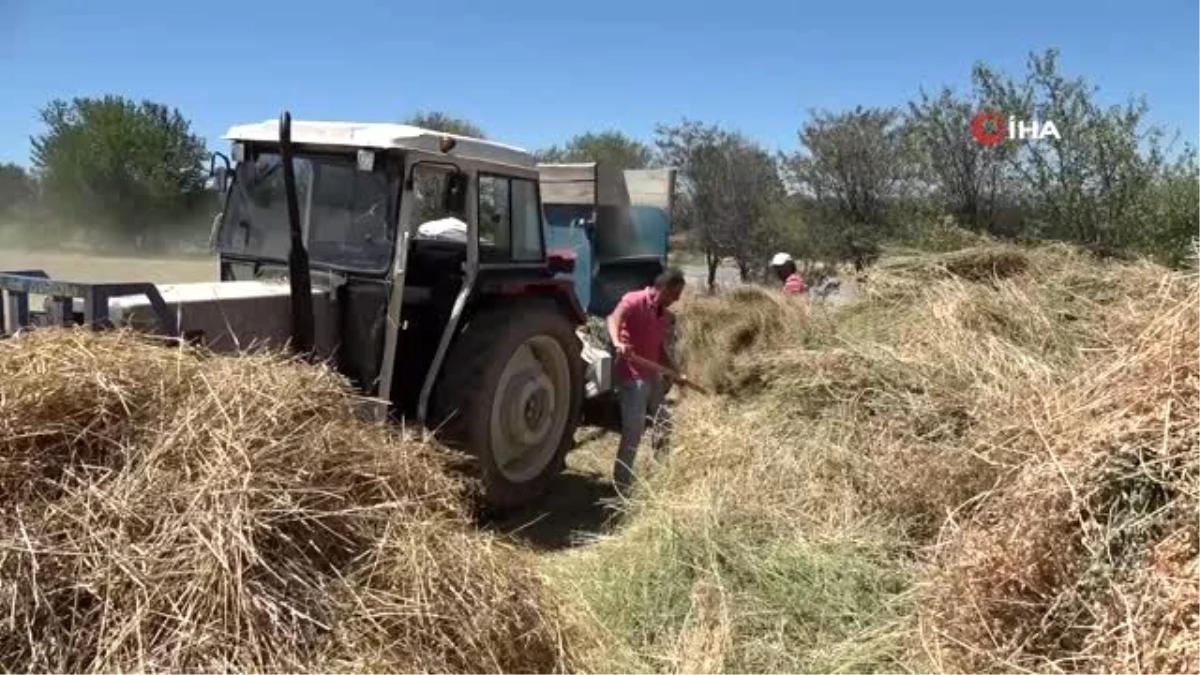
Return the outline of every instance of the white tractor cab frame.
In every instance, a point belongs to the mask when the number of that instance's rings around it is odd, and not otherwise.
[[[563,466],[579,419],[584,389],[581,347],[575,328],[587,321],[569,280],[572,260],[547,255],[536,162],[530,154],[506,145],[403,125],[292,121],[286,112],[279,120],[231,127],[225,137],[232,142],[232,160],[213,179],[226,193],[225,208],[214,223],[213,242],[219,254],[222,283],[288,279],[294,349],[331,361],[363,391],[389,403],[392,413],[433,427],[444,440],[477,456],[489,503],[502,508],[537,498]]]

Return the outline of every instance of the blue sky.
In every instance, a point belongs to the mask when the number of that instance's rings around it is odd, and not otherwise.
[[[655,123],[689,117],[734,126],[775,149],[795,149],[795,132],[809,109],[903,104],[922,88],[967,84],[972,63],[983,60],[1016,75],[1030,50],[1059,47],[1064,71],[1087,76],[1111,103],[1135,94],[1147,96],[1154,119],[1194,141],[1198,135],[1198,3],[1194,0],[994,2],[822,2],[740,0],[734,3],[608,0],[601,2],[500,1],[314,0],[223,2],[152,0],[0,0],[0,161],[28,162],[29,136],[40,131],[36,110],[50,99],[115,93],[177,105],[215,150],[224,147],[220,136],[230,124],[273,118],[286,106],[296,118],[393,122],[419,109],[440,109],[475,120],[495,139],[532,149],[587,131],[613,127],[650,140]]]

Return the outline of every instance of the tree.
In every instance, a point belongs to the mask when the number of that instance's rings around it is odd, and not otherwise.
[[[915,185],[910,143],[898,109],[865,109],[860,106],[853,110],[839,113],[816,111],[798,133],[802,151],[784,158],[784,165],[794,187],[821,209],[818,217],[836,220],[840,230],[844,254],[861,267],[877,254],[879,241],[893,234],[896,225],[889,212]]]
[[[1173,267],[1180,267],[1195,259],[1197,248],[1197,223],[1200,219],[1200,169],[1195,148],[1187,147],[1175,161],[1167,164],[1141,197],[1141,227],[1137,228],[1139,237],[1135,244],[1136,248]]]
[[[208,155],[202,138],[192,133],[189,122],[175,109],[149,101],[138,103],[115,95],[98,98],[77,98],[70,102],[55,99],[39,112],[46,131],[32,139],[32,164],[43,187],[44,199],[55,215],[94,231],[136,242],[138,246],[163,246],[181,225],[193,223],[206,200],[204,163]]]
[[[972,74],[987,107],[1022,121],[1054,121],[1060,137],[1017,143],[1008,158],[1023,207],[1040,225],[1034,234],[1084,243],[1102,248],[1125,247],[1135,244],[1141,236],[1142,195],[1162,176],[1166,166],[1162,145],[1163,131],[1143,124],[1148,108],[1144,101],[1136,100],[1102,109],[1094,100],[1095,89],[1082,78],[1069,79],[1059,72],[1057,50],[1029,55],[1027,77],[1019,82],[980,63]]]
[[[419,111],[407,119],[404,123],[409,125],[450,134],[481,139],[488,138],[481,127],[466,119],[454,117],[444,112],[438,111]]]
[[[555,145],[538,153],[539,161],[549,163],[596,162],[609,164],[622,169],[643,169],[651,165],[653,158],[653,151],[648,145],[627,136],[620,131],[610,130],[596,133],[590,132],[572,137],[563,147]]]
[[[27,210],[32,207],[36,194],[36,183],[26,170],[18,165],[10,163],[0,164],[0,216],[20,210]]]
[[[908,130],[915,145],[916,159],[928,181],[936,206],[973,230],[987,230],[995,234],[1016,234],[1012,232],[997,232],[997,216],[1003,191],[1005,165],[1012,153],[1012,145],[987,146],[977,141],[970,132],[971,120],[983,107],[977,101],[958,97],[948,88],[944,88],[935,99],[922,90],[919,102],[910,102]]]
[[[705,254],[710,289],[715,286],[716,271],[723,257],[734,256],[743,280],[747,280],[751,270],[767,256],[774,242],[772,225],[773,204],[783,196],[783,187],[774,160],[768,152],[739,133],[685,119],[677,125],[659,125],[657,144],[665,162],[681,170],[676,219],[697,235]]]

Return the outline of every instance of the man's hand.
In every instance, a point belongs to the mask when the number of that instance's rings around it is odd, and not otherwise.
[[[620,356],[625,356],[631,351],[631,347],[627,344],[619,341],[614,341],[613,346],[615,353]]]

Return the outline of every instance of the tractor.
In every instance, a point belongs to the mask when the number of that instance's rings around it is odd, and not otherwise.
[[[507,145],[397,124],[295,121],[285,112],[280,119],[231,127],[227,133],[231,155],[216,154],[211,172],[226,201],[213,226],[212,242],[219,259],[219,281],[175,284],[77,283],[50,279],[40,269],[0,273],[0,327],[6,334],[31,326],[58,324],[120,325],[203,343],[215,351],[236,351],[255,346],[289,347],[306,357],[331,364],[392,418],[418,422],[476,458],[487,504],[504,510],[537,499],[564,465],[587,393],[607,389],[607,365],[585,368],[584,355],[604,351],[584,344],[588,311],[577,295],[576,258],[547,252],[547,234],[539,168],[531,154]],[[609,277],[601,270],[589,304],[611,302]],[[30,295],[46,297],[43,312],[30,311]],[[597,264],[604,270],[606,245],[597,245]],[[591,263],[578,274],[592,280]]]

